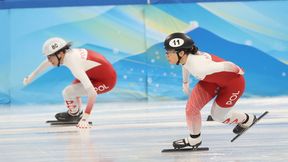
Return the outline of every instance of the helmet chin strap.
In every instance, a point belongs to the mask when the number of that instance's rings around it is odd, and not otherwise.
[[[60,63],[61,57],[57,57],[59,56],[56,54],[55,55],[58,60],[58,64],[57,67],[61,66],[60,65]]]
[[[183,56],[182,57],[180,56],[178,51],[176,52],[177,54],[178,60],[176,64],[177,65],[179,65],[181,60]]]

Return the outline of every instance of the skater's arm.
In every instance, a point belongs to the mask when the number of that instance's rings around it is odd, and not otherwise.
[[[85,72],[81,70],[81,72],[80,70],[76,76],[76,78],[80,80],[80,81],[83,85],[87,93],[88,101],[87,99],[87,104],[85,109],[84,114],[82,118],[83,119],[86,121],[88,119],[93,108],[94,103],[96,99],[97,93],[95,89],[90,80]]]
[[[88,128],[90,127],[88,121],[88,119],[93,108],[94,103],[96,99],[97,93],[94,87],[86,73],[77,63],[70,65],[69,67],[72,73],[81,83],[84,87],[87,93],[88,101],[87,99],[87,104],[83,115],[80,121],[78,122],[77,127],[80,128]]]
[[[220,62],[222,63],[224,67],[224,71],[231,72],[233,72],[237,74],[243,75],[244,73],[244,71],[238,66],[231,62]]]
[[[81,60],[78,60],[81,58],[75,57],[78,55],[67,55],[66,57],[65,55],[65,60],[64,65],[68,67],[72,73],[81,83],[85,89],[88,97],[87,104],[85,111],[85,116],[89,116],[93,107],[93,105],[95,101],[97,93],[85,70],[84,69]]]
[[[231,62],[226,61],[222,62],[217,62],[210,60],[206,60],[206,61],[202,63],[206,67],[202,70],[204,70],[206,75],[207,75],[219,72],[231,72],[242,75],[244,74],[243,70],[238,66]]]
[[[78,123],[76,127],[81,128],[85,128],[83,129],[90,128],[91,128],[90,123],[89,125],[88,119],[90,116],[90,114],[92,110],[94,103],[96,99],[96,96],[97,94],[95,90],[91,88],[89,88],[88,90],[87,88],[88,95],[88,99],[86,108],[81,119]]]
[[[87,117],[86,119],[88,118],[93,108],[94,103],[96,99],[97,93],[94,88],[94,87],[87,89],[88,94],[88,98],[87,105],[85,111],[85,113]]]
[[[184,93],[188,95],[189,95],[189,74],[190,74],[188,70],[186,70],[182,65],[182,77],[183,81],[182,88]]]
[[[36,76],[37,76],[44,71],[50,66],[51,66],[51,64],[47,59],[43,61],[31,74],[24,78],[23,83],[24,85],[28,85],[30,82],[34,80]]]
[[[182,66],[182,75],[183,83],[188,83],[189,81],[189,71],[187,70]]]

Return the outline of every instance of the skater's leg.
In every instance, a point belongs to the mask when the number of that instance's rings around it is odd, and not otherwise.
[[[82,84],[78,83],[74,83],[66,87],[62,92],[65,103],[68,109],[68,111],[66,112],[61,112],[56,114],[55,117],[58,121],[79,121],[82,115],[81,106],[81,96],[85,96],[86,94],[86,92]]]
[[[200,82],[196,84],[191,93],[188,100],[186,107],[186,121],[189,132],[193,135],[197,135],[200,134],[201,130],[201,115],[200,110],[213,98],[214,98],[217,93],[217,85],[203,82],[200,81]]]
[[[188,146],[197,147],[202,143],[201,132],[201,125],[202,127],[201,120],[201,115],[200,111],[217,93],[217,85],[200,81],[200,82],[196,84],[191,93],[187,102],[186,109],[186,120],[188,129],[190,133],[189,137],[179,140],[173,142],[173,147],[176,148],[180,148]]]
[[[234,123],[240,123],[244,121],[245,121],[246,117],[245,113],[240,112],[236,111],[230,111],[235,104],[242,95],[244,91],[245,86],[245,82],[243,77],[240,77],[230,81],[226,86],[221,88],[213,104],[211,111],[212,118],[216,121],[229,124]]]
[[[227,124],[238,124],[233,130],[233,132],[237,134],[241,132],[242,132],[242,130],[250,126],[255,121],[256,117],[255,115],[242,112],[234,110],[233,109],[232,107],[228,108],[227,107],[225,108],[218,105],[216,101],[213,104],[211,111],[212,118],[216,121],[221,122]]]
[[[220,122],[227,124],[231,124],[234,123],[236,124],[244,122],[246,119],[246,114],[242,112],[237,111],[233,111],[232,108],[233,107],[226,108],[219,106],[216,101],[213,104],[211,111],[211,115],[214,120]]]
[[[74,115],[80,112],[81,108],[81,96],[85,96],[88,94],[81,83],[76,83],[78,84],[72,84],[66,87],[62,92],[63,97],[66,105],[68,109],[68,113],[71,115]]]
[[[236,111],[232,109],[238,100],[242,95],[244,91],[245,86],[245,82],[243,77],[242,76],[238,78],[230,81],[229,84],[224,87],[220,89],[219,93],[216,98],[211,110],[211,114],[214,120],[224,123],[229,124],[236,123],[234,124],[239,124],[244,128],[246,128],[250,126],[256,118],[254,115],[245,113],[243,112]],[[234,129],[233,131],[235,133],[236,133]]]

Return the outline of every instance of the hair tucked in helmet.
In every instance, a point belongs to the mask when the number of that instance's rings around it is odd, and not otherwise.
[[[183,33],[173,33],[166,37],[166,38],[164,42],[164,46],[166,50],[174,50],[180,52],[180,51],[184,51],[186,53],[197,54],[195,53],[199,50],[198,49],[194,44],[194,41],[187,35]]]
[[[55,54],[58,54],[62,52],[64,53],[71,48],[72,45],[70,41],[68,44],[67,42],[67,45],[62,48],[58,51],[55,52]]]

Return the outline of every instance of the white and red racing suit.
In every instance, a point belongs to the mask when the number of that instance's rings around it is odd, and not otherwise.
[[[189,82],[189,74],[200,80],[195,86],[189,96],[186,107],[186,120],[188,128],[191,134],[199,134],[201,127],[201,117],[200,110],[211,100],[216,97],[211,110],[211,114],[213,119],[224,123],[239,123],[243,122],[246,118],[245,113],[234,111],[230,111],[233,106],[241,96],[243,94],[245,87],[245,81],[243,75],[242,76],[243,70],[233,63],[232,62],[228,62],[214,55],[203,52],[198,51],[196,55],[188,54],[186,63],[182,66],[183,78],[183,82]]]
[[[115,86],[117,77],[114,69],[110,62],[108,61],[100,54],[91,50],[74,48],[66,51],[63,61],[63,65],[67,67],[71,72],[75,78],[71,85],[67,86],[63,91],[63,95],[66,105],[69,110],[69,114],[73,115],[78,113],[81,107],[81,103],[80,96],[88,96],[87,105],[85,111],[86,114],[90,114],[94,104],[97,94],[101,94],[110,91]],[[39,66],[30,76],[34,77],[51,65],[47,58]]]

